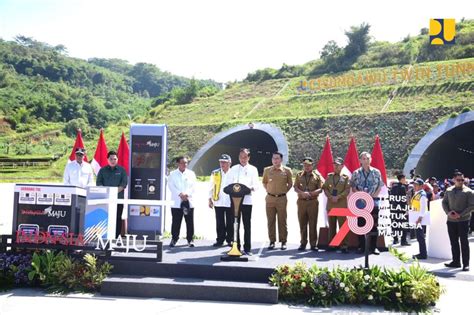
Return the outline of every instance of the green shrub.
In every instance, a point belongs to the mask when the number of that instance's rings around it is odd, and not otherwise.
[[[281,300],[296,303],[327,307],[336,304],[355,304],[380,305],[388,309],[408,312],[413,311],[424,311],[435,304],[444,290],[440,286],[435,276],[429,273],[417,263],[407,269],[403,268],[399,270],[383,269],[377,266],[367,269],[360,268],[346,269],[336,268],[332,270],[314,265],[308,269],[304,264],[298,263],[293,266],[284,265],[277,268],[270,278],[271,284],[279,287],[279,296]]]
[[[51,292],[64,293],[75,291],[84,292],[91,292],[98,291],[102,282],[110,272],[113,267],[108,263],[98,263],[97,259],[94,255],[88,254],[84,255],[82,259],[78,260],[67,255],[62,252],[56,253],[49,251],[39,253],[35,253],[32,260],[31,269],[28,275],[30,281],[40,286],[44,287]]]
[[[83,261],[77,261],[69,257],[58,262],[57,267],[54,271],[54,274],[56,281],[50,289],[53,291],[62,293],[71,291],[90,292],[98,291],[102,282],[110,272],[112,267],[109,263],[98,264],[96,256],[87,253],[83,258]]]

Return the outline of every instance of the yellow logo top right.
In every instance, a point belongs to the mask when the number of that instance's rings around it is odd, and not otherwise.
[[[429,36],[430,34],[430,44],[433,45],[446,45],[444,44],[450,45],[455,43],[455,19],[430,19]]]

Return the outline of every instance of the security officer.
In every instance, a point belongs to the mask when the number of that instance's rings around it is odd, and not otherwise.
[[[412,257],[420,260],[421,259],[427,259],[427,251],[426,246],[425,235],[422,226],[417,225],[421,225],[423,217],[428,211],[428,200],[426,192],[423,190],[424,182],[422,179],[417,179],[414,183],[414,194],[411,200],[411,206],[412,210],[418,212],[418,217],[416,221],[417,226],[416,230],[416,234],[417,240],[419,244],[419,249],[420,253]]]
[[[343,168],[343,158],[337,157],[334,161],[334,168],[335,172],[329,173],[323,187],[324,192],[328,199],[327,204],[327,212],[334,208],[347,208],[347,198],[351,187],[349,177],[341,172]],[[329,242],[333,239],[336,234],[336,223],[339,223],[339,230],[345,222],[346,218],[341,216],[328,216],[329,226]],[[342,253],[347,253],[347,236],[346,236],[340,246]]]
[[[282,165],[283,154],[279,152],[274,152],[272,156],[272,166],[266,167],[264,170],[262,182],[267,192],[266,201],[266,208],[268,232],[270,243],[268,249],[271,250],[275,248],[276,236],[276,227],[275,229],[276,218],[278,218],[278,232],[282,250],[286,250],[287,234],[287,199],[286,195],[293,185],[291,169]]]
[[[308,223],[309,225],[309,232],[310,246],[311,250],[317,251],[317,228],[318,210],[319,204],[317,199],[322,190],[322,188],[324,181],[321,175],[315,170],[313,170],[313,158],[307,157],[302,160],[303,166],[303,171],[298,172],[295,179],[294,188],[298,196],[297,204],[298,212],[298,217],[300,228],[300,234],[301,238],[298,250],[305,250],[308,240]]]

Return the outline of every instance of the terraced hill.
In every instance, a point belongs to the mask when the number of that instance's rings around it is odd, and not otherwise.
[[[387,113],[424,110],[441,106],[447,107],[464,105],[471,106],[473,102],[474,78],[474,58],[458,60],[417,64],[413,66],[378,68],[347,72],[337,75],[313,78],[301,77],[289,79],[270,80],[259,83],[238,83],[211,97],[197,100],[190,104],[178,106],[158,106],[151,111],[147,122],[164,122],[170,125],[195,125],[227,123],[284,118],[309,118],[313,117],[378,113]],[[347,78],[362,79],[351,86]],[[385,106],[392,95],[393,100],[389,105]],[[306,83],[306,90],[301,89],[302,84]],[[312,80],[313,89],[309,87]]]

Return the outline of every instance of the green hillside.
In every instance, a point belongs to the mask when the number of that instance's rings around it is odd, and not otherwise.
[[[271,123],[279,127],[287,138],[290,151],[289,165],[297,169],[302,155],[319,156],[326,135],[330,135],[335,155],[344,155],[350,134],[356,136],[360,150],[371,150],[375,134],[380,135],[388,169],[400,169],[412,148],[427,131],[439,123],[462,112],[474,110],[474,21],[468,20],[457,24],[457,43],[449,47],[431,47],[426,45],[428,38],[426,31],[397,43],[374,42],[368,39],[368,28],[364,25],[354,28],[348,34],[348,44],[344,47],[334,47],[321,53],[321,58],[299,66],[284,66],[280,69],[257,70],[241,82],[228,82],[224,90],[219,90],[217,82],[192,80],[175,76],[147,64],[130,65],[126,61],[114,59],[91,59],[87,61],[68,57],[60,48],[37,42],[0,42],[0,181],[41,180],[59,180],[73,141],[72,135],[77,127],[82,127],[89,156],[93,155],[100,127],[104,127],[109,148],[116,148],[122,131],[127,134],[130,122],[163,123],[169,126],[169,155],[186,154],[191,156],[217,133],[235,125],[258,121]],[[24,165],[21,161],[50,156],[49,165]],[[350,54],[358,44],[360,53],[354,57]],[[363,40],[353,41],[354,34]],[[5,162],[14,159],[19,163]]]
[[[89,61],[68,57],[66,47],[59,45],[54,47],[23,36],[17,36],[15,41],[4,41],[0,39],[0,113],[16,132],[30,131],[34,129],[34,125],[49,122],[62,122],[70,125],[66,132],[81,126],[83,129],[104,127],[124,119],[133,119],[147,113],[155,99],[174,90],[184,90],[193,83],[198,88],[210,86],[215,93],[220,85],[212,81],[198,81],[178,76],[162,71],[153,65],[144,63],[130,64],[124,60],[91,58]]]
[[[148,122],[162,121],[172,125],[196,125],[234,121],[248,121],[281,118],[304,118],[369,113],[381,113],[391,93],[396,90],[396,96],[383,112],[395,112],[421,110],[441,106],[472,105],[474,86],[474,58],[417,64],[412,68],[411,79],[404,85],[402,75],[407,72],[410,66],[397,66],[351,71],[335,75],[317,77],[313,79],[327,79],[343,76],[366,77],[372,74],[387,73],[389,78],[384,82],[367,83],[356,87],[347,87],[343,86],[311,91],[302,91],[298,89],[302,81],[307,81],[312,78],[303,77],[269,80],[260,83],[250,82],[237,83],[209,98],[198,99],[189,105],[175,106],[162,105],[151,110]],[[416,78],[416,69],[431,72],[429,77],[425,76]],[[391,79],[394,72],[397,79]]]

